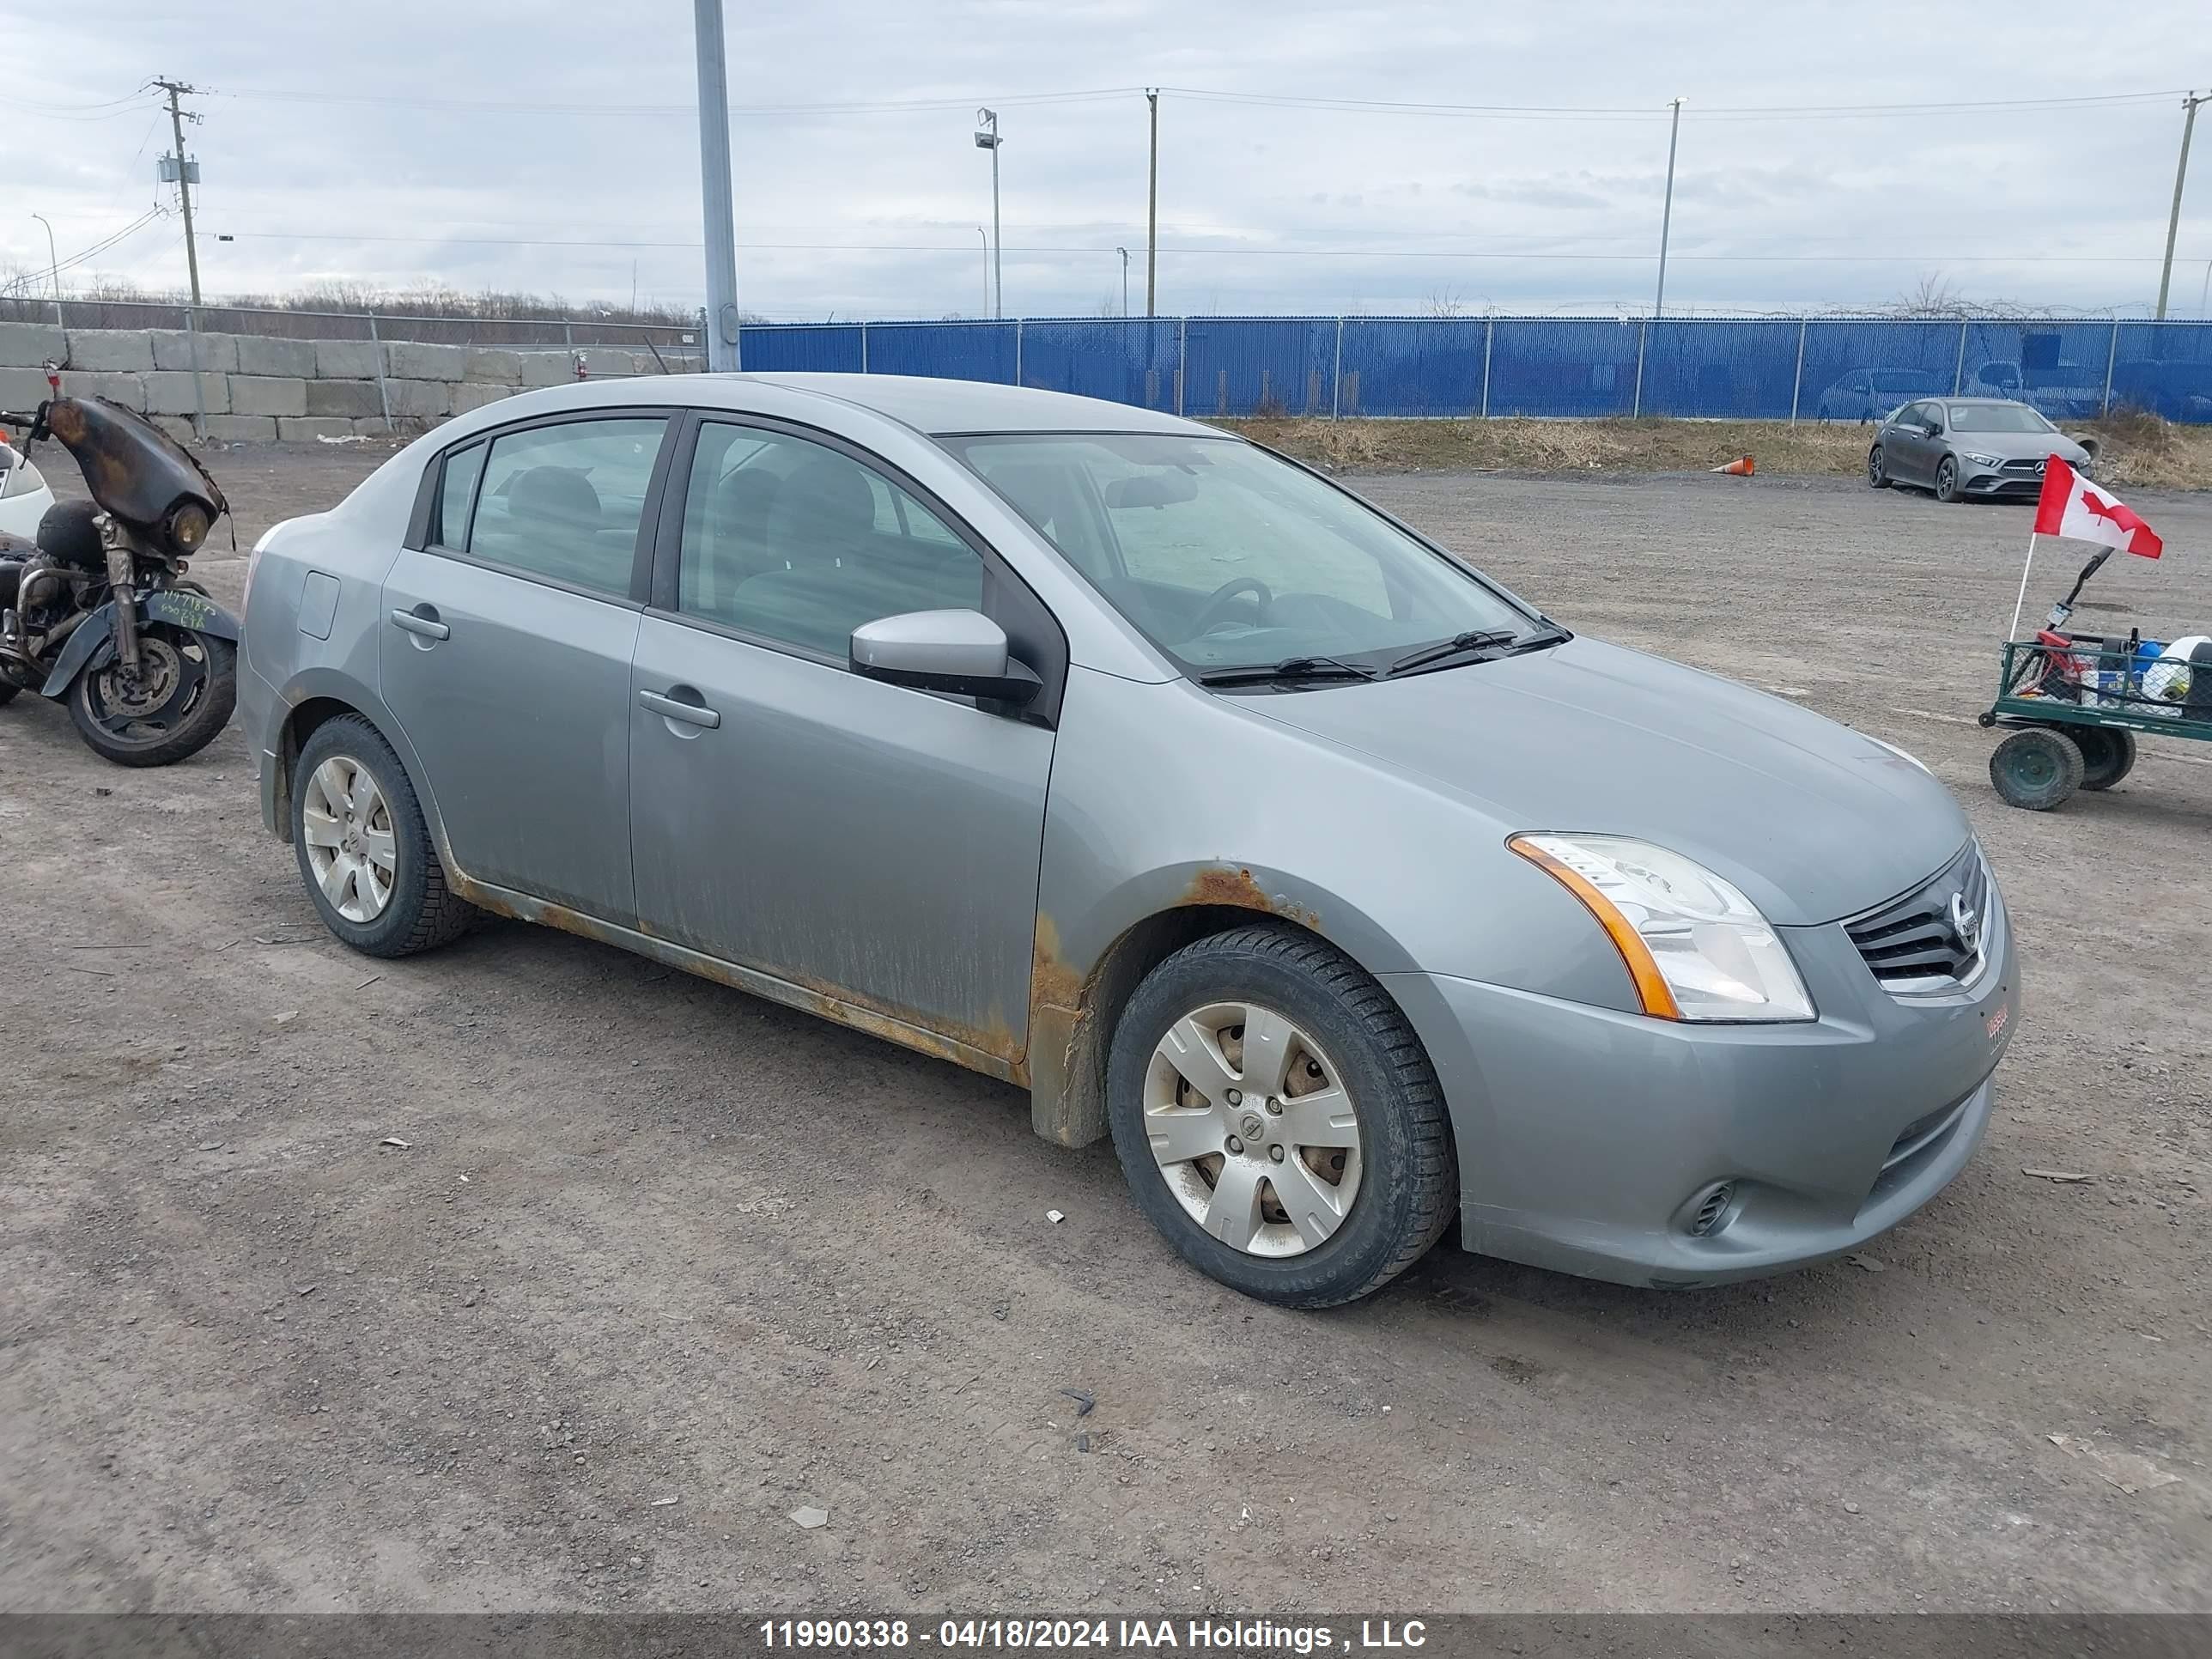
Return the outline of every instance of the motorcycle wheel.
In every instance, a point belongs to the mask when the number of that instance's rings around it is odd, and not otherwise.
[[[141,631],[141,669],[134,679],[125,674],[118,662],[79,674],[66,698],[73,721],[88,746],[112,763],[131,767],[167,766],[204,749],[228,725],[236,702],[235,652],[230,641],[157,623]]]

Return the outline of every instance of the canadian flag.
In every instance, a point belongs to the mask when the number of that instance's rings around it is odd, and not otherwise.
[[[2047,460],[2033,527],[2033,533],[2100,544],[2155,560],[2162,554],[2162,541],[2140,517],[2115,497],[2083,478],[2067,463],[2054,454]]]

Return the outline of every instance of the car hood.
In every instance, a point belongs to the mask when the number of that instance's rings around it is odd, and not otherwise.
[[[2081,444],[2058,433],[1982,432],[1954,429],[1946,434],[1950,446],[1962,453],[1968,452],[1993,455],[2001,459],[2041,459],[2054,454],[2077,466],[2089,459]]]
[[[1919,766],[1868,737],[1775,696],[1642,653],[1578,637],[1553,648],[1389,680],[1236,699],[1252,712],[1356,750],[1472,799],[1499,830],[1604,833],[1640,838],[1693,859],[1735,884],[1776,924],[1811,925],[1851,915],[1911,887],[1954,856],[1969,835],[1962,812],[1946,788]]]

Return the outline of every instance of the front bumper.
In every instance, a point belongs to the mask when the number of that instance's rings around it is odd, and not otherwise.
[[[2042,477],[2033,473],[2008,472],[1965,465],[1960,492],[1968,496],[1978,499],[2034,501],[2040,495]]]
[[[1839,924],[1782,930],[1820,1013],[1815,1022],[1760,1026],[1670,1023],[1464,980],[1409,973],[1383,977],[1426,1044],[1452,1112],[1461,1166],[1463,1244],[1472,1251],[1639,1286],[1715,1285],[1808,1265],[1852,1250],[1907,1218],[1955,1177],[1981,1139],[1992,1109],[1992,1074],[2018,1023],[2018,975],[2009,924],[2000,899],[1991,906],[1984,969],[1969,988],[1936,997],[1894,998],[1879,986]],[[1703,1237],[1690,1231],[1698,1198],[1724,1181],[1733,1187],[1723,1223]]]

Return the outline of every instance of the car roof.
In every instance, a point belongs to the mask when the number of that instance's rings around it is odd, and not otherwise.
[[[1964,404],[2033,408],[2019,399],[1980,396],[1932,394],[1925,400]]]
[[[1075,431],[1223,434],[1176,416],[1097,398],[989,382],[876,374],[748,373],[702,377],[706,380],[760,384],[829,398],[871,410],[932,435],[976,433]]]

